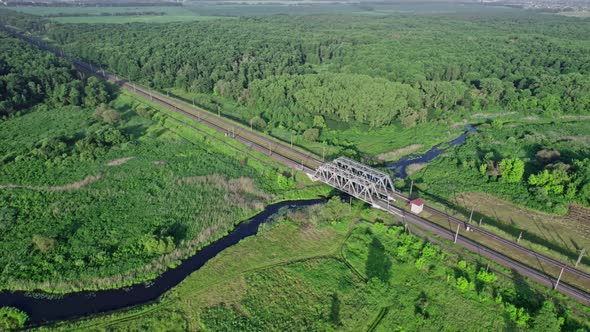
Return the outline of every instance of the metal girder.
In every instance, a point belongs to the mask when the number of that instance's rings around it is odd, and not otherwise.
[[[379,194],[385,198],[389,198],[388,191],[395,191],[394,187],[391,180],[390,176],[384,172],[377,170],[356,161],[349,159],[345,157],[339,157],[332,162],[340,168],[347,170],[359,177],[363,178],[369,181],[374,183],[377,189]]]
[[[321,181],[368,203],[375,205],[375,198],[380,199],[384,197],[389,200],[388,189],[393,187],[387,174],[373,169],[369,167],[342,157],[333,161],[322,164],[315,172],[312,179]]]

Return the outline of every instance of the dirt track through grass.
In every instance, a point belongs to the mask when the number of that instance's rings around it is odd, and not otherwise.
[[[0,185],[0,189],[23,189],[43,191],[54,191],[52,192],[61,191],[77,190],[84,187],[101,179],[103,175],[99,174],[92,176],[88,176],[85,178],[83,180],[60,186],[30,186],[18,185],[12,184]]]
[[[136,157],[127,157],[123,158],[115,159],[111,161],[106,164],[108,166],[118,166],[126,163],[131,160],[135,158]]]

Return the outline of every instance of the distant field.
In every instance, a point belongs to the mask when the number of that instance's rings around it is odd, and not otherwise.
[[[387,4],[363,5],[353,4],[243,4],[193,4],[182,7],[41,7],[17,6],[11,8],[24,13],[35,15],[51,17],[52,20],[64,23],[118,23],[141,22],[164,23],[168,22],[209,20],[226,17],[273,15],[285,14],[292,15],[358,15],[385,16],[395,13],[465,13],[485,11],[513,11],[515,10],[499,7],[482,6],[477,4]],[[140,15],[146,12],[158,13],[162,15]],[[122,15],[126,13],[130,15]]]
[[[11,8],[17,11],[29,14],[47,17],[52,20],[63,23],[130,23],[134,22],[151,23],[184,22],[187,21],[198,21],[220,19],[229,17],[212,16],[204,15],[178,7],[38,7],[20,6]]]
[[[231,17],[208,16],[190,15],[185,15],[183,16],[179,15],[151,16],[148,15],[144,16],[91,16],[87,17],[83,16],[73,17],[62,17],[50,18],[53,20],[62,23],[86,23],[90,24],[105,23],[118,24],[139,22],[142,23],[161,23],[176,22],[199,21],[205,21],[223,19],[231,19]]]
[[[556,15],[559,15],[572,17],[585,18],[590,18],[590,11],[582,11],[578,12],[561,12]]]
[[[307,3],[297,4],[251,4],[241,3],[239,4],[226,4],[222,5],[200,4],[186,5],[184,8],[203,15],[244,16],[274,15],[279,14],[302,15],[318,15],[323,14],[330,15],[334,14],[339,15],[363,15],[382,16],[389,15],[393,13],[450,13],[477,12],[484,11],[488,12],[497,11],[515,11],[513,9],[502,7],[482,6],[478,4],[457,4],[443,3],[437,4],[403,3],[381,4],[311,4]]]

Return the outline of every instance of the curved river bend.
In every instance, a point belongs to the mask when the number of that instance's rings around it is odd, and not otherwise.
[[[259,225],[271,221],[270,217],[283,208],[291,208],[309,206],[322,203],[325,199],[312,199],[314,200],[286,201],[273,204],[266,207],[264,211],[245,222],[238,224],[229,234],[205,247],[173,269],[168,270],[148,284],[140,284],[119,289],[96,291],[83,291],[64,295],[56,299],[39,298],[28,292],[0,292],[0,306],[10,306],[18,308],[26,312],[30,316],[29,324],[36,325],[53,321],[76,318],[97,313],[111,311],[152,301],[178,284],[193,272],[197,270],[223,250],[236,244],[242,239],[257,234]],[[47,295],[42,292],[35,294]]]
[[[385,163],[385,166],[393,172],[395,178],[400,178],[405,179],[408,175],[405,170],[409,165],[423,163],[428,163],[451,147],[457,145],[463,145],[469,132],[477,133],[476,128],[472,125],[465,125],[465,132],[457,138],[447,143],[448,147],[446,148],[440,148],[441,144],[437,144],[424,154],[413,154],[402,158],[394,162]]]

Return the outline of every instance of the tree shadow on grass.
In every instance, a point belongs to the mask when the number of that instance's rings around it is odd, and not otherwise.
[[[421,315],[424,319],[428,319],[429,317],[429,313],[427,310],[428,302],[428,298],[425,292],[421,291],[419,295],[415,300],[414,306],[414,310],[415,314]]]
[[[367,259],[366,264],[366,274],[368,279],[376,278],[388,284],[391,276],[391,270],[392,264],[390,258],[386,255],[384,245],[374,236],[371,243],[369,246],[369,250]]]
[[[340,314],[341,301],[337,293],[333,293],[331,297],[331,307],[330,311],[329,320],[333,325],[337,326],[341,326],[342,324]]]
[[[143,125],[134,125],[122,128],[122,131],[126,134],[130,136],[137,138],[144,136],[146,134],[148,127]]]
[[[518,307],[522,307],[526,308],[531,312],[535,312],[540,309],[542,305],[544,300],[544,296],[536,290],[530,287],[530,286],[526,279],[519,273],[516,270],[512,269],[511,274],[513,282],[513,286],[516,292],[515,297],[511,302]]]

